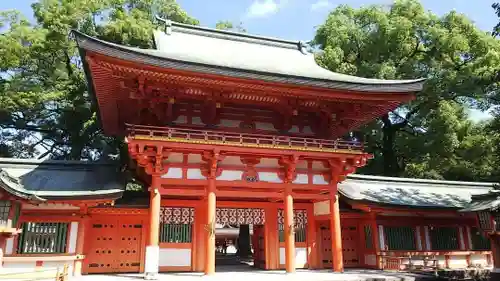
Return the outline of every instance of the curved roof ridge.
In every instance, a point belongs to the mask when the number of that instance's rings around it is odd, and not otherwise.
[[[454,188],[463,188],[486,187],[492,187],[498,184],[494,182],[478,182],[456,181],[443,180],[423,179],[410,178],[398,177],[393,177],[379,176],[356,174],[347,175],[347,179],[358,180],[364,180],[381,181],[390,182],[409,183],[428,184],[432,184],[443,185],[443,187],[450,187],[450,184]]]
[[[83,160],[69,160],[39,159],[34,159],[12,158],[0,158],[0,165],[4,164],[25,165],[34,165],[41,166],[39,165],[46,166],[44,165],[51,166],[69,166],[67,165],[74,166],[86,166],[90,167],[97,166],[113,166],[117,164],[109,161],[105,162],[97,161],[96,162]]]
[[[287,40],[278,38],[233,31],[225,30],[181,23],[161,18],[156,15],[156,19],[164,23],[167,31],[170,27],[172,31],[196,35],[229,40],[234,41],[238,41],[257,44],[267,45],[284,48],[296,49],[301,51],[304,44],[302,41]]]

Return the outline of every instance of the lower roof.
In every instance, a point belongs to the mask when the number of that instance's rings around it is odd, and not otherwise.
[[[13,195],[22,199],[35,200],[41,201],[46,200],[81,200],[116,199],[122,196],[125,185],[120,180],[120,175],[116,165],[108,163],[94,163],[79,161],[43,160],[33,160],[4,158],[0,158],[0,188]]]
[[[339,192],[348,199],[370,203],[392,206],[423,208],[454,208],[458,209],[468,206],[473,195],[488,193],[494,187],[494,183],[467,182],[449,181],[386,177],[362,175],[349,175],[346,180],[339,185]]]

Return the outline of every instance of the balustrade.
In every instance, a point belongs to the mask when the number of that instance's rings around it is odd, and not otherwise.
[[[329,151],[334,150],[362,151],[363,147],[362,143],[356,141],[336,140],[331,140],[278,135],[270,135],[243,133],[239,133],[211,130],[206,130],[166,127],[160,127],[126,124],[128,135],[131,137],[139,136],[153,138],[191,142],[198,143],[217,144],[238,145],[242,146],[247,145],[255,147],[270,148],[285,148],[303,150]]]

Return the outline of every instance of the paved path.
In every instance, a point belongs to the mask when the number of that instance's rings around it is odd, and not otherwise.
[[[335,273],[325,270],[312,271],[308,270],[299,270],[293,274],[287,274],[283,271],[271,271],[255,270],[235,271],[239,269],[230,270],[232,268],[223,268],[217,267],[218,272],[212,276],[204,276],[200,273],[166,273],[158,275],[158,281],[200,281],[204,280],[231,281],[289,281],[293,280],[308,281],[399,281],[429,281],[433,279],[427,276],[412,274],[409,273],[385,272],[374,270],[348,270],[344,273]],[[72,281],[132,281],[143,280],[143,274],[120,274],[116,275],[89,275],[76,278],[72,278]]]

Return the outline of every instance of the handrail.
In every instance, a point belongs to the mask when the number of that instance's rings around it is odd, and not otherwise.
[[[279,148],[302,149],[307,150],[309,149],[322,151],[339,150],[362,151],[364,146],[359,142],[354,141],[334,140],[298,137],[278,135],[271,135],[227,132],[223,131],[191,129],[181,128],[148,126],[141,125],[125,124],[129,136],[133,137],[137,135],[151,137],[190,141],[213,143],[233,144],[238,145],[250,145],[260,147],[274,147]]]

